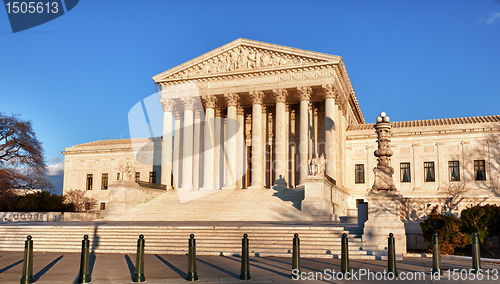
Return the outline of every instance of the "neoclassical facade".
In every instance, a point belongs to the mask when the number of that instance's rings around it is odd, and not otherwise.
[[[163,138],[145,138],[97,141],[66,148],[64,190],[84,189],[101,202],[101,210],[111,200],[107,187],[109,182],[119,180],[123,167],[130,162],[136,172],[136,179],[161,185],[168,191],[190,191],[284,189],[300,191],[309,172],[310,161],[317,156],[326,158],[325,174],[332,184],[330,196],[335,216],[344,216],[360,202],[364,202],[366,194],[373,184],[373,169],[376,165],[376,158],[373,153],[377,146],[374,125],[366,123],[341,57],[244,39],[239,39],[153,77],[158,86],[159,101],[163,110]],[[499,195],[500,159],[500,116],[477,117],[393,122],[391,142],[394,185],[407,201],[407,219],[417,219],[427,214],[430,207],[445,203],[450,188],[463,186],[462,196],[478,202],[496,202]],[[153,155],[152,163],[145,163],[137,152],[137,144],[142,145],[142,155]]]

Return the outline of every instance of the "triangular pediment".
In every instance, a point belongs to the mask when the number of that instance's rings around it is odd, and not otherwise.
[[[301,67],[331,62],[332,63],[337,63],[341,61],[341,57],[325,54],[256,41],[244,39],[238,39],[234,41],[205,54],[164,72],[153,77],[154,81],[157,83],[174,80],[184,79],[240,73],[247,71],[264,71],[277,70],[294,67]]]

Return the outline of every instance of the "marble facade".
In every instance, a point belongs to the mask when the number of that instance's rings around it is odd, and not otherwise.
[[[373,171],[377,163],[374,154],[377,144],[375,125],[366,123],[341,57],[244,39],[239,39],[153,77],[160,90],[159,94],[163,113],[163,138],[150,138],[97,141],[65,148],[64,189],[88,189],[87,193],[105,204],[110,202],[110,195],[103,185],[103,179],[119,180],[120,168],[131,160],[140,180],[161,183],[167,190],[192,191],[272,189],[277,186],[302,191],[309,175],[308,170],[309,161],[316,155],[326,157],[325,174],[334,186],[326,186],[332,191],[326,194],[321,190],[322,207],[331,212],[313,214],[334,220],[339,216],[346,216],[349,209],[355,209],[360,202],[366,202],[375,178]],[[444,203],[446,189],[455,184],[463,183],[467,190],[464,194],[465,200],[499,203],[500,153],[500,116],[476,117],[392,122],[391,148],[393,152],[391,165],[394,169],[393,184],[404,200],[402,220],[415,221],[424,217],[429,208]],[[161,152],[161,166],[143,163],[133,150],[136,143],[145,145],[142,154],[146,156]],[[457,162],[460,179],[450,180],[450,162]],[[478,179],[477,169],[482,167],[485,175]],[[433,179],[425,176],[429,169],[432,164]],[[88,188],[89,175],[94,186]],[[312,199],[308,204],[318,204]]]

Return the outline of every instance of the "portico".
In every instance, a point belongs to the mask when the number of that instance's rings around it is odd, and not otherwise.
[[[341,179],[342,167],[340,156],[343,148],[341,136],[348,124],[363,124],[364,120],[342,61],[340,57],[243,39],[239,39],[152,78],[161,88],[161,99],[165,118],[164,137],[174,134],[174,143],[163,142],[164,152],[174,154],[166,156],[169,164],[162,167],[162,180],[180,190],[198,190],[273,187],[278,179],[290,188],[301,185],[308,173],[308,161],[316,155],[324,154],[330,162],[325,173],[336,180]],[[197,112],[202,113],[199,125],[193,124]],[[169,181],[166,177],[174,167],[174,181]],[[171,117],[175,117],[174,128],[172,132]]]

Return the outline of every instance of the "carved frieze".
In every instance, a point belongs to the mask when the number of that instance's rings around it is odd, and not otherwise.
[[[285,66],[307,64],[315,63],[323,61],[306,57],[256,48],[245,46],[238,46],[215,57],[206,60],[178,73],[172,75],[167,79],[184,78],[217,73],[221,73],[244,70],[248,70],[260,68]]]

